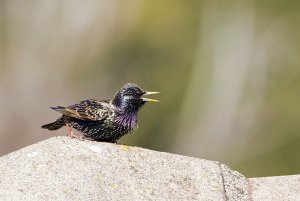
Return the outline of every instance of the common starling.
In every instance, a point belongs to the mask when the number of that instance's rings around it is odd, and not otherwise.
[[[158,100],[145,98],[141,96],[145,95],[156,94],[160,92],[150,92],[144,91],[138,86],[135,84],[129,83],[125,85],[117,92],[112,100],[103,100],[89,99],[73,105],[66,107],[59,106],[50,108],[62,114],[63,115],[54,122],[42,126],[42,128],[50,130],[56,130],[64,126],[66,126],[68,130],[68,136],[72,138],[81,139],[87,139],[99,141],[115,142],[122,136],[135,130],[138,126],[138,110],[147,102],[159,102]],[[73,132],[72,127],[82,133],[82,135],[78,135]]]

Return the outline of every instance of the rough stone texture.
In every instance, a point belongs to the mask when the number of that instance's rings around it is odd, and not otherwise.
[[[266,201],[280,201],[284,200],[295,201],[300,201],[300,175],[246,179],[243,175],[218,162],[153,151],[140,148],[114,144],[74,140],[64,137],[55,137],[22,149],[0,158],[0,200],[110,200],[193,200]]]
[[[288,176],[267,177],[257,178],[253,178],[249,179],[250,187],[251,194],[254,201],[300,201],[300,175],[292,175]]]
[[[88,141],[73,140],[66,137],[55,137],[22,149],[0,158],[0,200],[139,200],[245,200],[250,200],[247,189],[248,181],[240,174],[217,162],[148,150],[136,147]]]
[[[251,200],[248,191],[249,183],[248,185],[248,180],[242,175],[236,171],[232,171],[229,167],[223,164],[220,164],[221,172],[223,176],[224,180],[223,179],[224,189],[226,196],[227,200],[231,200],[246,201]]]

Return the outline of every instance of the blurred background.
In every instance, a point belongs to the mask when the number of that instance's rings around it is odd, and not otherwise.
[[[300,55],[300,2],[291,0],[283,1],[266,0],[226,1],[172,0],[162,1],[132,0],[128,1],[116,0],[90,0],[86,1],[72,0],[53,0],[27,1],[5,0],[0,2],[0,103],[1,107],[0,122],[0,156],[10,152],[56,135],[66,135],[66,128],[52,132],[39,128],[44,124],[54,121],[60,115],[48,107],[60,105],[66,106],[90,98],[110,99],[121,86],[128,82],[138,83],[144,90],[161,91],[161,95],[151,96],[160,100],[159,104],[147,104],[139,114],[139,130],[121,139],[120,143],[223,162],[249,177],[267,176],[300,173]]]

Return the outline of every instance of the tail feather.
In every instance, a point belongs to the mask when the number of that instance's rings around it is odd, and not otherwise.
[[[59,129],[64,126],[65,126],[65,121],[63,117],[60,117],[60,118],[56,120],[56,121],[42,126],[42,128],[50,130],[55,130]]]
[[[52,109],[58,112],[63,113],[63,112],[66,108],[62,106],[59,106],[55,107],[49,107]]]

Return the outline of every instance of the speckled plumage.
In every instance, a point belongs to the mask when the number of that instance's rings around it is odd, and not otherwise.
[[[124,135],[133,131],[138,127],[138,110],[147,102],[158,102],[157,100],[144,98],[141,96],[158,93],[159,92],[145,92],[138,86],[135,84],[129,83],[125,85],[117,92],[112,100],[101,100],[89,99],[73,105],[66,107],[59,106],[51,108],[63,115],[54,122],[41,127],[50,130],[56,130],[64,126],[75,129],[81,132],[85,138],[100,141],[114,142]]]

